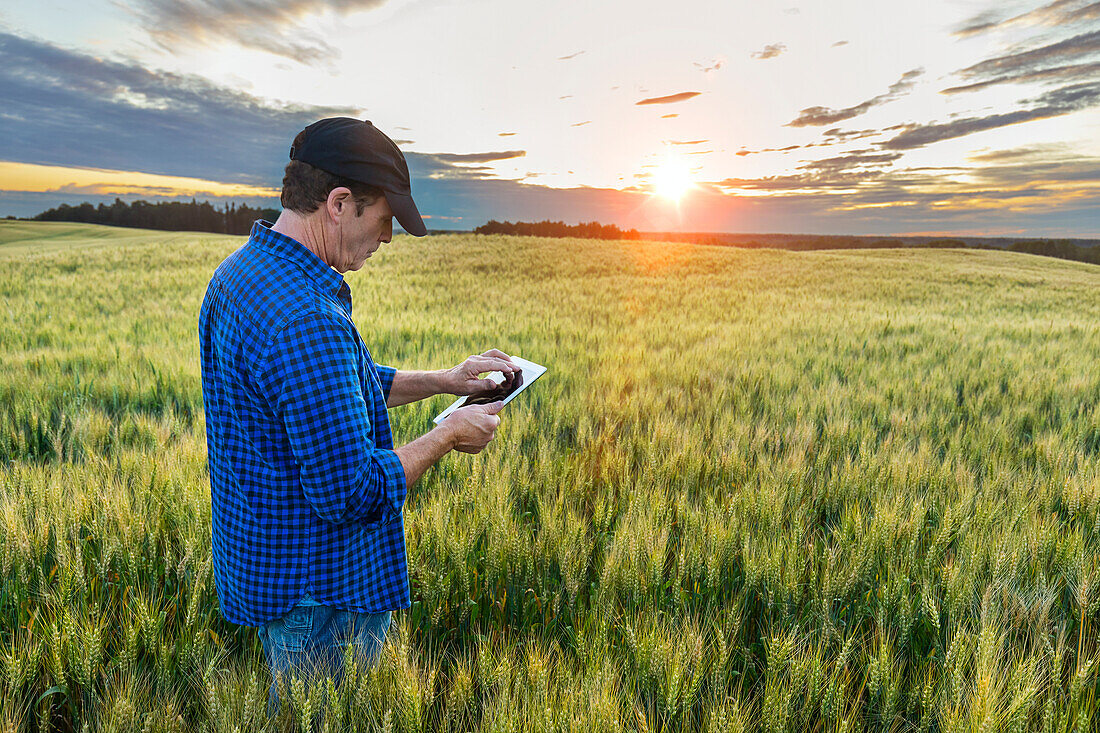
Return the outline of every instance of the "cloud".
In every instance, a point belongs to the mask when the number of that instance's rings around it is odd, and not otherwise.
[[[162,73],[127,62],[102,59],[15,36],[0,34],[0,131],[6,156],[32,162],[141,170],[277,187],[291,137],[318,117],[345,114],[360,116],[358,110],[284,105],[220,86],[198,76]],[[1096,189],[1097,168],[1034,156],[979,162],[969,175],[983,187],[956,187],[942,172],[893,169],[900,148],[854,151],[800,164],[790,176],[743,180],[743,185],[762,193],[778,193],[771,202],[714,194],[693,227],[734,230],[872,231],[956,223],[978,229],[1007,221],[1002,206],[1032,206],[1033,197],[1048,196],[1046,207],[1011,221],[1033,229],[1099,231]],[[659,226],[643,216],[645,196],[606,189],[555,189],[496,178],[490,163],[523,156],[523,150],[473,153],[405,154],[414,175],[414,193],[422,211],[430,217],[459,217],[471,227],[489,218],[558,218],[574,221],[594,219],[651,229]],[[1073,108],[1097,96],[1079,83],[1023,103],[1028,110]],[[50,206],[86,194],[72,190],[24,195],[22,206]],[[844,141],[883,131],[828,129],[824,137]],[[976,203],[972,212],[957,215],[944,208],[965,202]],[[3,202],[23,194],[3,194]],[[1029,170],[1045,176],[1029,179]],[[856,210],[848,206],[882,207]]]
[[[832,47],[839,47],[850,44],[849,43],[849,41],[845,40],[835,41],[831,46]]]
[[[671,113],[669,114],[661,115],[662,120],[663,119],[674,118],[679,116],[679,114],[677,113]]]
[[[591,124],[592,120],[588,120],[577,123],[574,123],[569,126],[573,127],[578,127],[586,125]]]
[[[702,92],[683,92],[679,93],[660,97],[647,98],[635,103],[636,105],[669,104],[684,101],[699,96]]]
[[[812,145],[791,145],[781,148],[767,148],[756,150],[751,150],[743,148],[737,151],[735,155],[744,156],[768,152],[782,152],[784,153],[805,147],[811,147]]]
[[[268,185],[281,179],[289,149],[289,141],[305,126],[322,117],[357,114],[356,110],[320,106],[276,104],[214,83],[201,77],[150,70],[134,63],[104,59],[11,34],[0,33],[0,99],[6,100],[0,119],[0,136],[5,142],[5,157],[20,162],[144,171],[214,180]]]
[[[1053,67],[995,77],[981,81],[952,87],[941,90],[942,94],[951,94],[974,91],[998,84],[1010,83],[1042,82],[1096,79],[1100,74],[1100,62],[1095,63],[1075,64]]]
[[[955,36],[966,37],[995,30],[1001,30],[1016,26],[1055,26],[1072,24],[1100,17],[1100,2],[1093,2],[1089,0],[1056,0],[1048,4],[1024,13],[1005,18],[998,11],[986,11],[970,19],[953,32]]]
[[[501,132],[497,135],[502,137],[513,136],[517,134],[519,134],[515,132]]]
[[[912,89],[916,83],[916,79],[924,73],[923,68],[917,68],[904,73],[898,81],[891,85],[886,93],[871,98],[857,105],[840,109],[816,106],[803,109],[796,118],[785,125],[791,127],[820,126],[832,124],[859,116],[874,107],[882,105],[899,98]]]
[[[769,59],[777,56],[787,50],[787,48],[784,43],[778,42],[780,43],[767,44],[761,51],[753,52],[751,55],[752,58],[761,59]]]
[[[961,37],[966,37],[987,31],[997,27],[1004,22],[1000,14],[993,11],[983,11],[983,12],[971,18],[953,32],[954,35]]]
[[[693,62],[693,66],[705,73],[706,73],[720,69],[725,62],[725,58],[721,57],[712,60],[712,61],[703,63]]]
[[[216,190],[195,189],[183,193],[177,187],[169,186],[143,185],[119,183],[101,183],[79,184],[74,182],[46,189],[41,193],[48,194],[65,194],[81,196],[116,196],[162,198],[171,198],[185,195],[189,197],[208,198],[224,198],[225,194]]]
[[[795,210],[814,202],[820,211],[838,215],[845,213],[869,226],[866,216],[902,232],[906,225],[924,228],[937,221],[980,231],[983,225],[999,227],[994,216],[1016,216],[1016,222],[1032,218],[1032,232],[1040,219],[1056,230],[1088,235],[1100,231],[1100,214],[1088,211],[1088,206],[1100,203],[1100,158],[1083,158],[1067,146],[1039,145],[1026,148],[987,152],[971,157],[972,166],[897,168],[893,166],[904,154],[867,148],[824,159],[804,162],[793,173],[755,178],[730,178],[701,184],[729,194],[755,195],[764,194],[769,201],[781,201]],[[1046,205],[1060,211],[1064,218],[1061,224],[1047,214]]]
[[[1067,145],[1058,143],[1053,144],[1047,143],[1017,148],[978,152],[969,155],[968,159],[972,161],[985,162],[999,162],[1008,160],[1012,161],[1042,159],[1050,159],[1052,155],[1066,152]]]
[[[572,59],[580,55],[585,53],[585,51],[581,50],[565,56],[559,57],[558,56],[558,60],[567,60]]]
[[[1052,153],[1048,148],[1039,148],[998,151],[974,159],[984,164],[995,163],[999,165],[985,165],[971,169],[970,176],[988,186],[1011,188],[1034,185],[1037,180],[1046,183],[1079,183],[1100,191],[1100,158],[1067,154]]]
[[[987,59],[960,70],[956,74],[965,82],[941,90],[944,95],[975,91],[1006,83],[1041,83],[1092,82],[1100,76],[1100,63],[1095,57],[1100,51],[1100,30],[1095,30],[1043,45]],[[1100,1],[1092,5],[1074,9],[1072,18],[1082,13],[1092,13],[1095,5],[1096,13],[1100,14]],[[1052,9],[1064,12],[1065,8],[1055,8],[1069,3],[1054,3],[1044,9],[1049,13]]]
[[[76,184],[75,182],[44,190],[44,193],[86,194],[101,195],[114,195],[129,194],[164,197],[177,194],[176,190],[167,186],[136,186],[132,185],[96,183],[90,184]],[[195,195],[214,195],[210,191],[198,191]]]
[[[707,139],[701,139],[697,140],[689,140],[685,141],[675,140],[671,140],[665,141],[670,144],[675,145],[695,145],[705,143],[710,141]]]
[[[381,7],[387,0],[233,0],[142,0],[132,9],[140,23],[155,41],[170,52],[182,45],[214,43],[228,41],[311,65],[329,64],[340,56],[339,50],[329,44],[326,40],[299,27],[299,21],[305,16],[326,11],[334,11],[340,14]]]
[[[414,184],[414,194],[419,204],[421,191],[439,181],[461,181],[470,182],[496,180],[508,180],[498,178],[492,167],[484,164],[496,161],[511,160],[526,156],[526,150],[509,150],[503,151],[476,153],[422,153],[406,152],[405,156]]]
[[[888,166],[901,157],[903,153],[889,153],[873,152],[869,149],[853,151],[846,154],[817,160],[803,164],[800,168],[831,173],[856,168]]]
[[[467,154],[441,153],[429,154],[429,156],[439,161],[456,164],[482,163],[500,160],[512,159],[525,156],[526,150],[511,150],[510,151],[492,152]]]
[[[960,118],[944,123],[907,125],[902,132],[882,144],[883,149],[904,150],[919,148],[938,141],[960,137],[982,131],[1033,120],[1060,116],[1100,104],[1100,81],[1073,85],[1049,91],[1032,100],[1021,100],[1020,104],[1033,104],[1030,108],[1021,109],[979,117]]]
[[[816,142],[789,145],[782,147],[771,147],[753,150],[745,148],[739,150],[734,154],[741,156],[773,152],[787,153],[795,150],[822,147],[829,147],[847,144],[856,140],[881,136],[885,133],[905,129],[909,125],[899,124],[876,129],[843,130],[839,127],[830,128],[822,133],[823,139]]]
[[[494,170],[486,164],[496,161],[516,159],[527,155],[525,150],[476,153],[404,153],[414,184],[414,195],[419,203],[419,196],[417,192],[430,182],[442,180],[481,181],[497,179]]]
[[[859,149],[837,156],[804,162],[796,168],[797,173],[752,179],[740,178],[729,178],[712,183],[717,187],[727,189],[770,191],[816,190],[823,191],[851,188],[855,185],[882,179],[882,169],[890,167],[896,160],[902,157],[902,153],[886,153],[869,149]],[[755,151],[739,151],[738,155],[747,154]],[[789,146],[793,149],[801,146]]]
[[[878,177],[871,173],[836,175],[827,178],[814,172],[796,174],[769,176],[758,178],[739,178],[733,177],[714,182],[713,185],[721,189],[729,189],[737,191],[760,191],[775,192],[804,190],[821,192],[833,189],[849,189],[861,182]]]
[[[1033,71],[1051,61],[1062,61],[1094,54],[1100,51],[1100,29],[1036,48],[1004,55],[982,61],[958,72],[961,76],[970,78],[988,76],[997,74]]]
[[[822,134],[827,138],[831,138],[836,142],[844,142],[851,140],[866,138],[881,134],[882,130],[873,129],[851,130],[843,130],[838,127],[827,130]]]
[[[280,105],[217,85],[201,77],[153,71],[134,64],[102,59],[10,34],[0,33],[0,99],[6,100],[0,119],[0,139],[5,140],[4,157],[15,162],[142,172],[278,188],[288,156],[290,142],[300,129],[322,117],[356,115],[355,110],[299,105]],[[492,169],[480,164],[525,156],[523,149],[469,154],[405,152],[409,167],[427,177],[473,179],[493,177]]]
[[[1100,187],[1096,182],[1100,167],[1100,160],[1075,157],[1051,158],[1050,151],[1038,148],[1006,159],[1009,165],[981,165],[972,167],[892,169],[883,153],[869,149],[806,164],[796,173],[758,178],[729,178],[701,185],[752,203],[737,217],[745,223],[739,231],[766,231],[747,224],[765,209],[784,212],[805,227],[805,222],[847,219],[848,229],[838,227],[837,232],[873,232],[956,231],[988,236],[1012,229],[1029,236],[1096,236],[1100,231]],[[796,231],[790,224],[774,231]]]
[[[1100,18],[1100,2],[1092,2],[1091,4],[1077,9],[1067,14],[1065,20],[1071,22],[1091,21]]]

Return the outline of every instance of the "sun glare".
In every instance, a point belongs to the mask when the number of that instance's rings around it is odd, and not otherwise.
[[[685,193],[693,186],[688,168],[682,161],[669,156],[655,171],[653,178],[654,189],[657,194],[665,198],[678,203]]]

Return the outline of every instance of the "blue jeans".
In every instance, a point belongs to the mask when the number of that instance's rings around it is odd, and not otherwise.
[[[391,620],[391,612],[365,613],[343,610],[320,604],[307,593],[301,601],[283,616],[266,623],[257,630],[273,680],[268,696],[267,715],[274,717],[279,710],[278,677],[291,673],[307,679],[317,674],[331,675],[338,684],[343,674],[344,651],[349,643],[353,645],[357,661],[364,670],[374,663],[379,655]]]

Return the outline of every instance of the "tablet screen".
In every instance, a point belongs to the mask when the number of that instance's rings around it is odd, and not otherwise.
[[[460,407],[475,404],[489,404],[495,401],[504,399],[520,389],[523,383],[523,377],[522,368],[513,374],[505,375],[505,379],[495,390],[474,396],[475,395],[466,396],[461,402]]]
[[[499,381],[497,388],[489,392],[479,394],[459,397],[432,421],[437,425],[455,410],[461,407],[474,404],[487,404],[500,400],[507,404],[547,371],[546,367],[516,356],[510,356],[511,361],[519,367],[519,371],[509,379],[500,372],[492,372],[487,376],[494,381]]]

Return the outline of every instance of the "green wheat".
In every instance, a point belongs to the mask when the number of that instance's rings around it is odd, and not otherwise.
[[[0,231],[0,634],[0,729],[7,731],[491,730],[538,731],[1091,731],[1097,726],[1100,586],[1100,267],[1018,254],[960,250],[791,252],[652,243],[460,235],[396,239],[350,280],[357,325],[377,361],[408,369],[439,368],[493,346],[549,366],[549,373],[505,410],[496,440],[480,456],[448,455],[411,490],[405,512],[413,606],[395,614],[390,638],[375,668],[349,668],[340,686],[327,679],[284,679],[284,712],[269,725],[264,714],[269,679],[255,631],[225,623],[219,614],[210,555],[210,505],[195,319],[211,272],[243,238],[3,221]],[[441,397],[391,411],[397,444],[416,438],[450,399]]]

